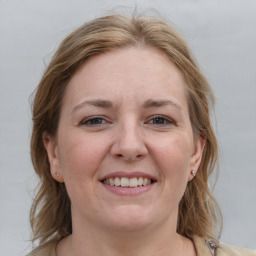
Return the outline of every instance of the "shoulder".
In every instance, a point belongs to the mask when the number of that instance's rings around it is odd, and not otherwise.
[[[256,251],[248,249],[238,247],[229,245],[222,243],[220,243],[219,247],[218,245],[217,253],[220,253],[216,255],[225,256],[231,255],[234,256],[256,256]]]
[[[192,239],[194,243],[197,252],[197,256],[215,256],[213,255],[222,256],[256,256],[256,251],[238,247],[225,244],[226,243],[219,243],[213,239],[206,239],[196,236],[195,235]]]
[[[55,247],[56,249],[56,243],[54,242],[55,243],[51,242],[53,243],[46,243],[45,245],[41,246],[38,247],[28,254],[25,256],[56,256]]]

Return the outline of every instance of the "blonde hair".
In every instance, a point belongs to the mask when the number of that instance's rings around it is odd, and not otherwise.
[[[32,242],[39,240],[39,247],[67,236],[72,233],[71,212],[70,201],[64,184],[56,182],[51,176],[47,154],[43,144],[42,136],[44,132],[54,136],[57,132],[62,100],[68,82],[85,61],[91,56],[128,46],[149,46],[157,48],[169,57],[170,61],[176,65],[186,80],[188,102],[191,122],[195,136],[205,138],[206,143],[200,167],[195,178],[189,182],[184,195],[179,205],[177,232],[186,237],[190,238],[194,235],[205,237],[215,237],[214,232],[220,213],[218,205],[208,187],[208,177],[213,172],[218,156],[217,141],[210,121],[210,103],[214,104],[214,96],[210,87],[191,56],[187,46],[181,37],[175,30],[160,19],[150,18],[135,15],[130,18],[119,15],[109,15],[89,22],[80,27],[64,39],[52,59],[39,84],[34,98],[33,111],[33,128],[31,142],[31,155],[34,168],[40,179],[39,189],[31,209],[30,220],[33,232]]]

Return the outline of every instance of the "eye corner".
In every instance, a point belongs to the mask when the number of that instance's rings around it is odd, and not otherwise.
[[[175,125],[176,123],[173,119],[164,115],[156,114],[157,115],[153,115],[149,117],[147,122],[145,123],[151,124],[157,126],[166,126]]]
[[[110,123],[107,119],[106,117],[96,115],[94,116],[90,116],[82,119],[78,124],[80,126],[93,127],[97,127]]]

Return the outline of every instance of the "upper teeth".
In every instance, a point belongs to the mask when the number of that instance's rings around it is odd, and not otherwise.
[[[113,186],[130,187],[144,186],[149,185],[152,183],[151,179],[147,178],[139,177],[128,178],[124,177],[120,178],[118,177],[114,177],[116,178],[108,178],[103,180],[103,183],[109,185]]]

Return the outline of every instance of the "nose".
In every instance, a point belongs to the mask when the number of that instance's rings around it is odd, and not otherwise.
[[[135,161],[143,159],[148,153],[148,152],[141,129],[142,129],[139,125],[135,124],[134,124],[130,123],[120,126],[116,132],[115,136],[115,140],[112,146],[111,150],[111,154],[116,158],[122,159],[126,161]]]

